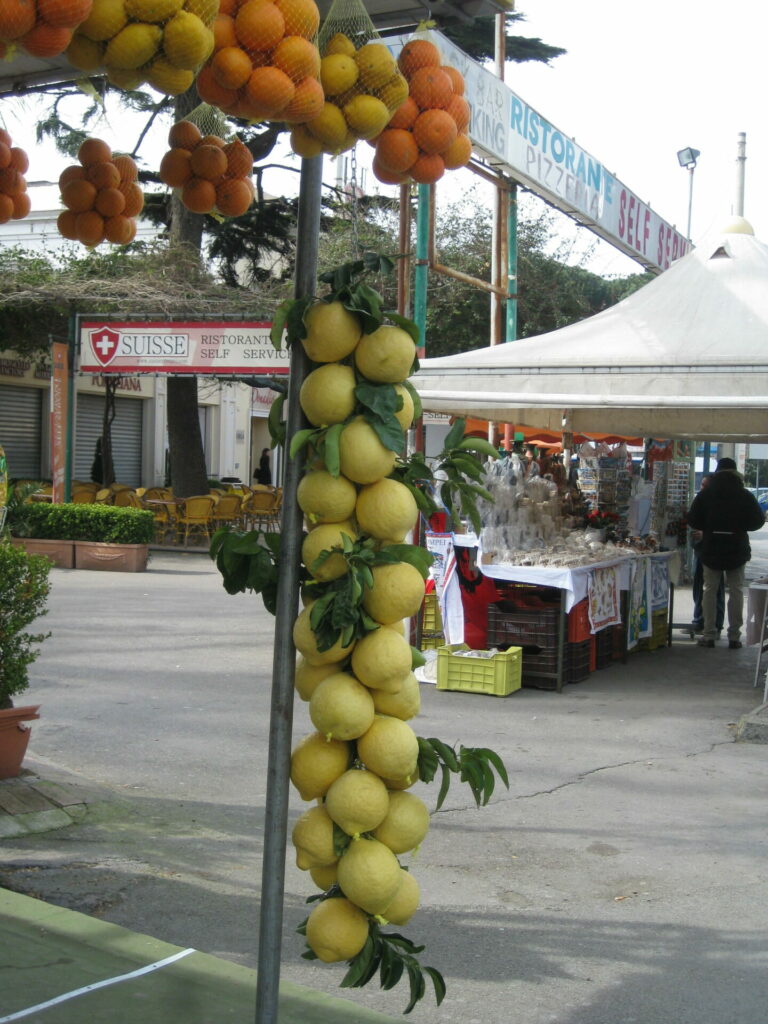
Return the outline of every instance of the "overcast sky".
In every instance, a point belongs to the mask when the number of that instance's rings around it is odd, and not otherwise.
[[[768,237],[768,193],[763,184],[768,174],[765,67],[767,61],[768,7],[753,0],[735,0],[720,6],[698,0],[676,0],[650,8],[611,0],[518,0],[518,8],[526,17],[517,30],[569,51],[550,66],[508,64],[507,83],[521,98],[602,163],[664,219],[686,232],[690,173],[678,165],[677,151],[691,145],[702,152],[693,178],[692,238],[695,244],[730,219],[735,205],[737,133],[747,132],[745,213],[759,237]],[[36,150],[29,125],[40,116],[34,104],[14,105],[4,99],[1,115],[19,143],[28,147],[32,161],[29,178],[56,178],[58,161],[49,148]],[[605,243],[600,243],[593,268],[608,274],[632,273],[640,267]],[[123,116],[113,114],[94,128],[117,148],[132,144],[140,129],[126,131]],[[444,194],[461,192],[469,185],[465,171],[445,178]],[[37,206],[58,206],[57,189],[38,192]],[[288,191],[297,178],[284,172],[272,180],[276,191]],[[363,143],[358,148],[361,167],[367,163],[369,148]],[[288,144],[281,144],[273,155],[278,160],[288,157]],[[333,181],[333,161],[327,160],[325,179]],[[583,230],[579,232],[585,246],[595,237]],[[151,165],[152,150],[145,151]]]

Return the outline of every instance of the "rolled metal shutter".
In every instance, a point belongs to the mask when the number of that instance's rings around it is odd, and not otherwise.
[[[0,384],[0,443],[6,451],[9,479],[38,479],[50,477],[50,469],[41,472],[42,402],[43,393],[41,389],[20,387]]]
[[[140,486],[142,473],[143,400],[117,398],[115,402],[116,415],[112,425],[112,442],[116,481],[134,487]],[[105,400],[103,396],[84,393],[80,393],[77,398],[76,441],[74,479],[87,481],[91,479],[91,470],[95,455],[96,441],[101,438]]]

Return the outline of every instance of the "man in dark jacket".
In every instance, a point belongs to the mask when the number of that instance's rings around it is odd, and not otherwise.
[[[723,457],[717,464],[716,472],[708,485],[696,495],[688,513],[688,523],[693,529],[701,531],[703,535],[698,555],[703,567],[704,584],[703,601],[704,628],[702,637],[698,642],[700,646],[714,648],[716,636],[716,598],[719,585],[724,573],[728,596],[728,647],[735,650],[742,646],[740,638],[743,619],[744,567],[752,556],[747,531],[760,530],[766,519],[756,499],[744,486],[733,459]]]

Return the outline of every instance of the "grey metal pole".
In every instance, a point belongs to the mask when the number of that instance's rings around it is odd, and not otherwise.
[[[303,458],[287,460],[283,490],[283,507],[281,531],[280,577],[277,597],[271,711],[268,754],[256,1002],[256,1024],[277,1024],[278,1012],[289,788],[295,658],[292,631],[299,603],[299,573],[302,536],[302,515],[296,501],[296,492],[303,468]],[[300,298],[314,294],[316,279],[323,158],[319,156],[302,162],[298,217],[294,296]],[[301,344],[292,348],[287,409],[287,438],[305,425],[299,401],[299,391],[307,372],[308,361]]]
[[[694,161],[689,167],[689,197],[688,206],[687,229],[687,238],[689,242],[691,239],[692,206],[693,196],[693,189],[694,173],[696,165]]]
[[[746,161],[746,133],[742,132],[738,133],[737,148],[737,170],[736,191],[735,214],[740,217],[744,216],[745,165]]]

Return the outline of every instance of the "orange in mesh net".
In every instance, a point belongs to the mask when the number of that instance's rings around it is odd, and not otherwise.
[[[446,169],[453,170],[466,165],[471,157],[471,143],[466,131],[470,121],[470,107],[464,96],[464,78],[458,70],[443,63],[439,48],[429,39],[416,37],[405,44],[398,58],[398,67],[407,80],[409,96],[397,106],[385,130],[377,139],[373,170],[377,179],[387,184],[395,184],[410,180],[422,184],[432,184],[442,176]],[[414,146],[408,147],[399,135],[392,132],[411,134]],[[407,154],[414,158],[404,167]]]
[[[228,217],[241,216],[251,205],[254,193],[250,177],[253,166],[252,154],[242,141],[236,138],[228,142],[218,135],[201,133],[213,125],[225,125],[225,120],[204,103],[189,115],[197,121],[185,119],[174,124],[169,131],[168,140],[170,148],[163,157],[159,170],[160,179],[170,187],[180,189],[180,200],[190,211],[201,214],[218,214]]]
[[[0,40],[4,44],[15,44],[34,56],[43,57],[54,57],[64,52],[72,40],[73,32],[88,16],[92,7],[93,0],[3,0],[0,4]]]
[[[58,216],[57,227],[63,237],[93,248],[106,240],[116,244],[126,244],[135,237],[137,227],[135,219],[142,210],[144,203],[143,191],[137,183],[138,169],[132,157],[126,155],[114,156],[108,144],[99,138],[86,138],[78,150],[78,164],[65,168],[58,177],[62,202],[66,209]]]
[[[27,191],[25,175],[29,165],[27,154],[22,148],[13,146],[10,134],[5,129],[0,129],[0,223],[6,223],[11,220],[20,220],[27,216],[31,208],[31,204]]]

